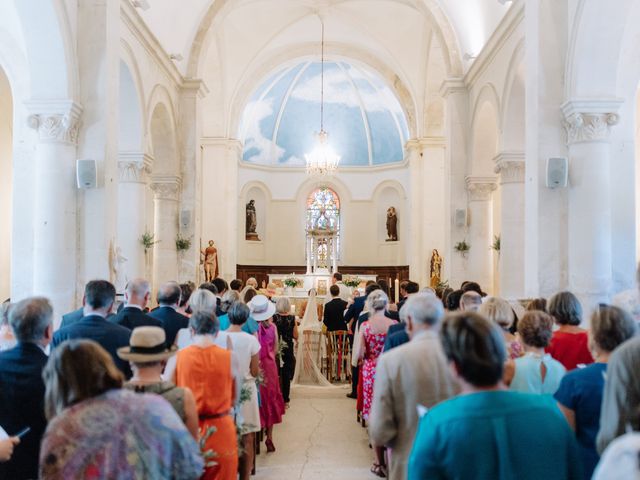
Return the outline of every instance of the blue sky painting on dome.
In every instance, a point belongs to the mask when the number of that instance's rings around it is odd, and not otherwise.
[[[408,138],[408,127],[403,110],[390,88],[376,75],[359,67],[343,62],[325,62],[324,83],[324,128],[329,134],[329,143],[341,159],[340,166],[361,167],[402,162],[404,145]],[[252,164],[275,166],[304,166],[304,155],[314,149],[316,142],[315,134],[320,130],[320,105],[321,63],[316,61],[307,61],[284,69],[270,76],[253,94],[243,113],[240,136],[244,144],[243,161]]]

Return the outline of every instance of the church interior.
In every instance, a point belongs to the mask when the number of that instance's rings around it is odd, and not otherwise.
[[[580,324],[588,330],[592,312],[626,294],[633,318],[640,319],[637,270],[640,255],[640,0],[180,0],[4,0],[0,2],[0,227],[0,299],[15,302],[38,295],[50,299],[54,331],[59,329],[64,314],[83,307],[88,282],[103,279],[114,285],[118,303],[127,303],[128,285],[136,279],[148,280],[149,309],[156,308],[166,282],[201,284],[215,279],[257,281],[258,294],[289,299],[292,313],[303,318],[312,292],[322,322],[322,305],[331,300],[335,272],[363,296],[367,282],[386,282],[389,304],[400,304],[409,281],[440,294],[470,281],[478,283],[482,295],[506,300],[520,318],[530,300],[572,291],[585,311]],[[374,478],[381,470],[370,469],[375,449],[359,412],[358,421],[344,384],[333,394],[303,386],[292,390],[292,401],[281,429],[277,454],[257,454],[254,479]]]

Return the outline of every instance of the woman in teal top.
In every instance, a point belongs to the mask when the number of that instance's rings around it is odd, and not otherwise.
[[[502,380],[506,349],[500,328],[478,314],[469,312],[448,317],[442,327],[441,338],[446,355],[456,371],[462,390],[461,395],[438,404],[421,419],[409,460],[408,479],[424,479],[577,480],[582,474],[577,445],[570,429],[550,396],[533,395],[506,390]]]
[[[518,324],[518,332],[525,351],[524,355],[508,363],[505,372],[505,383],[509,384],[511,390],[527,393],[546,394],[553,395],[558,389],[561,381],[566,371],[563,365],[544,351],[552,339],[553,317],[541,311],[527,311]]]

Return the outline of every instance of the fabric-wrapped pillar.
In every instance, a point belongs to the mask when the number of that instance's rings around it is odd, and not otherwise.
[[[178,197],[180,189],[180,178],[175,176],[155,176],[152,180],[151,187],[154,192],[154,231],[156,243],[153,247],[153,279],[155,291],[164,282],[177,279],[178,267],[178,258],[176,246],[176,238],[178,231]]]
[[[525,266],[524,241],[524,182],[525,166],[523,153],[505,152],[496,157],[496,171],[500,176],[501,214],[500,251],[499,256],[500,296],[509,300],[516,300],[524,297],[524,270]]]
[[[490,291],[493,286],[493,254],[491,249],[493,229],[492,202],[492,193],[497,187],[495,177],[467,177],[468,204],[470,221],[469,230],[469,241],[470,249],[468,253],[468,280],[478,282],[485,291]]]
[[[37,130],[39,140],[36,147],[33,191],[34,199],[34,224],[33,228],[34,242],[33,254],[34,258],[33,294],[47,296],[52,302],[56,318],[75,308],[77,261],[76,239],[77,235],[77,209],[75,171],[76,149],[81,108],[78,104],[70,101],[52,101],[46,102],[30,103],[28,107],[32,113],[28,119],[29,126]]]
[[[610,172],[610,127],[618,123],[618,101],[592,99],[567,102],[563,105],[569,150],[569,184],[568,247],[568,286],[582,301],[587,312],[601,302],[608,302],[612,283],[611,199]]]

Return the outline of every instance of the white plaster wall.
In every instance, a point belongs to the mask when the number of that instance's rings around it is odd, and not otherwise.
[[[327,186],[335,190],[341,200],[341,248],[339,265],[369,266],[406,265],[408,261],[406,248],[409,223],[409,213],[407,207],[408,168],[402,167],[363,173],[353,172],[341,172],[335,177],[320,181],[310,180],[303,172],[268,170],[241,166],[237,172],[240,189],[237,247],[239,264],[305,265],[305,237],[306,201],[309,193],[319,186]],[[251,198],[256,200],[259,242],[245,241],[245,206]],[[399,242],[386,242],[386,209],[390,206],[395,206],[398,212]]]
[[[10,297],[11,261],[11,237],[12,211],[12,157],[13,151],[12,147],[13,139],[13,100],[8,78],[0,67],[0,301]]]

